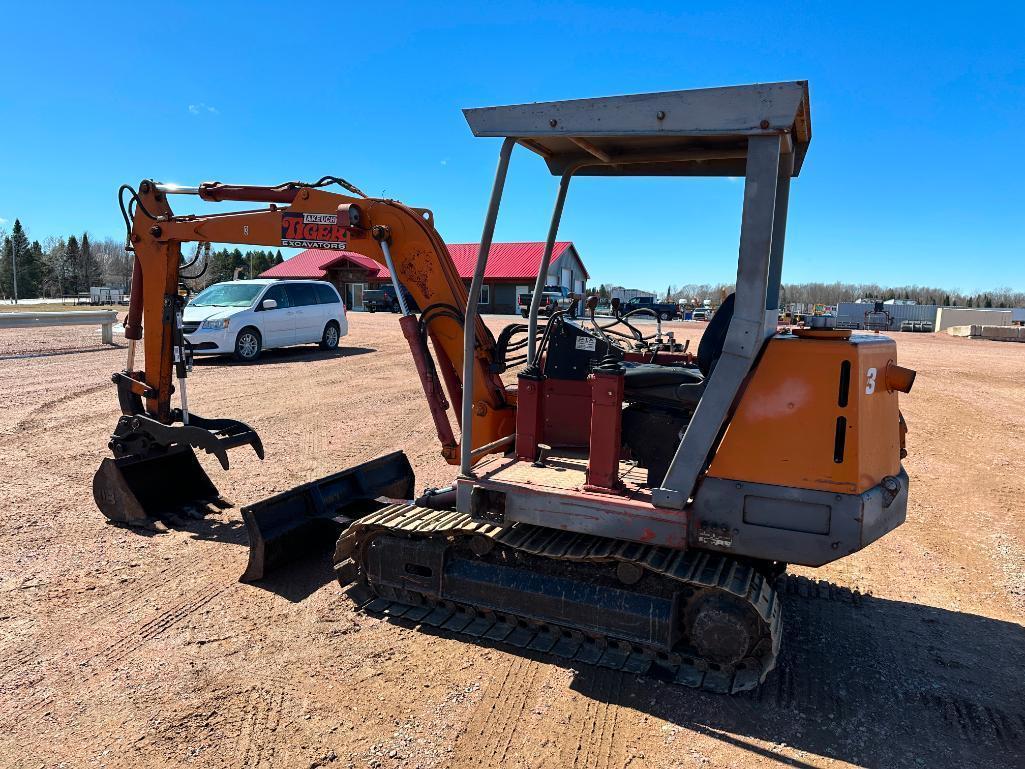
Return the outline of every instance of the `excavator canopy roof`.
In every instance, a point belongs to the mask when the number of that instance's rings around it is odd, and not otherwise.
[[[463,112],[475,137],[513,137],[523,146],[543,157],[554,176],[571,171],[576,175],[599,176],[741,176],[745,175],[748,137],[776,133],[789,137],[782,150],[794,152],[793,176],[798,176],[811,138],[809,99],[807,80],[772,83],[467,109]]]

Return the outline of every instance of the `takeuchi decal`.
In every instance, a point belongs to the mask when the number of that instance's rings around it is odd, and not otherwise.
[[[303,248],[320,248],[332,250],[346,250],[349,236],[349,228],[338,224],[337,214],[296,213],[282,212],[282,224],[281,241],[283,246]]]

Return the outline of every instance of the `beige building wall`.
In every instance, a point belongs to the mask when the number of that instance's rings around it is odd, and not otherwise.
[[[942,307],[937,310],[936,331],[941,332],[953,326],[974,325],[1006,326],[1011,324],[1011,310],[980,309],[974,308],[956,308]]]

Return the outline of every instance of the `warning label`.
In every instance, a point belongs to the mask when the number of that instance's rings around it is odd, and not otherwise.
[[[592,337],[578,336],[575,341],[575,348],[578,350],[584,350],[594,352],[596,349],[596,339]]]

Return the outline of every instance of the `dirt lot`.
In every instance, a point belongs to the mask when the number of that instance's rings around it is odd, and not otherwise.
[[[0,455],[5,465],[0,497],[0,766],[483,767],[1025,766],[1025,345],[925,335],[899,334],[899,359],[920,372],[914,391],[902,404],[910,429],[907,467],[913,483],[908,524],[860,554],[817,572],[797,570],[824,582],[789,581],[781,662],[758,692],[730,698],[703,694],[604,670],[571,667],[357,615],[332,579],[327,557],[284,571],[259,587],[236,582],[246,562],[246,538],[236,510],[155,536],[107,525],[93,506],[89,484],[118,414],[109,374],[123,365],[124,350],[98,346],[98,329],[72,328],[58,346],[43,331],[0,333]],[[190,381],[190,403],[199,414],[244,418],[260,430],[268,460],[236,451],[228,474],[205,463],[226,497],[243,504],[399,447],[409,453],[421,486],[449,481],[393,315],[353,314],[345,349],[334,355],[301,348],[271,353],[256,367],[203,361]]]

